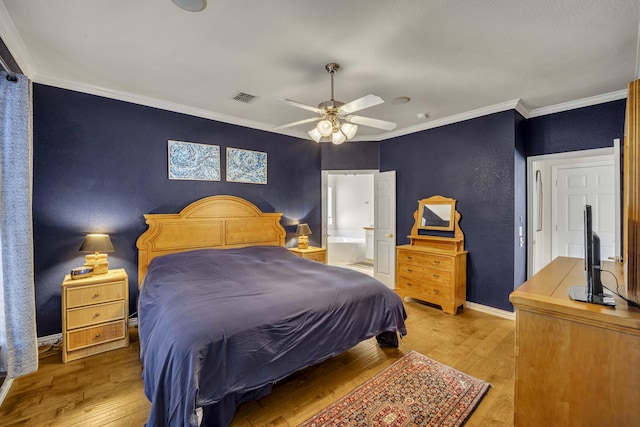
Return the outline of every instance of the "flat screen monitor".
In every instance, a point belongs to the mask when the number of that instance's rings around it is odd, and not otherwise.
[[[570,297],[574,300],[596,304],[610,306],[615,306],[615,301],[612,293],[604,288],[601,281],[600,239],[597,233],[593,229],[593,217],[591,205],[585,205],[584,210],[584,248],[585,270],[585,284],[571,287],[569,291]]]

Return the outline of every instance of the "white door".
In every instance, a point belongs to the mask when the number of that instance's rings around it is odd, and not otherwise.
[[[376,173],[374,176],[374,277],[379,280],[393,290],[395,287],[395,252],[396,240],[395,236],[396,230],[396,175],[395,171]]]
[[[322,229],[321,244],[323,248],[328,248],[327,242],[328,232],[328,225],[330,225],[328,222],[329,203],[331,203],[331,199],[328,194],[329,190],[328,179],[328,171],[322,171],[321,176],[321,198],[322,196],[321,215],[322,216],[321,223]]]
[[[584,257],[584,222],[583,215],[584,207],[587,203],[592,206],[593,216],[593,229],[601,238],[601,260],[616,256],[616,216],[615,178],[614,165],[612,161],[596,163],[554,167],[556,198],[554,218],[556,234],[552,246],[552,258],[559,256]]]

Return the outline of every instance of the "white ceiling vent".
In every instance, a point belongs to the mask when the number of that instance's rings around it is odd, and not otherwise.
[[[242,92],[238,92],[233,98],[234,100],[245,103],[250,103],[258,97],[256,96]]]

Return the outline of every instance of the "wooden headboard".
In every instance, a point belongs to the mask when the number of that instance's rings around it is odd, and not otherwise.
[[[284,246],[286,232],[279,222],[283,213],[264,213],[252,203],[239,197],[222,195],[203,198],[190,204],[177,214],[144,214],[148,228],[138,239],[136,243],[138,250],[138,284],[140,285],[147,271],[149,263],[157,256],[203,248],[231,248],[260,245],[269,246]]]

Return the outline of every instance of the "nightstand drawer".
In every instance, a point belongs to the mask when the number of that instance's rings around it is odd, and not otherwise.
[[[66,290],[66,307],[71,308],[117,300],[124,298],[124,284],[121,280],[116,282],[113,282],[89,286],[75,287],[68,287]]]
[[[326,249],[317,247],[310,246],[306,249],[292,248],[287,248],[290,252],[299,257],[311,260],[322,263],[327,263],[327,253]]]
[[[310,253],[305,255],[305,258],[308,259],[316,261],[322,263],[326,263],[326,251],[322,251],[324,252]]]
[[[120,321],[93,327],[81,329],[70,332],[67,333],[66,342],[67,351],[71,351],[94,345],[101,343],[125,338],[125,330],[123,321]]]
[[[97,324],[125,318],[125,313],[124,300],[115,302],[95,305],[74,309],[68,310],[66,317],[67,325],[67,329],[73,329]]]

